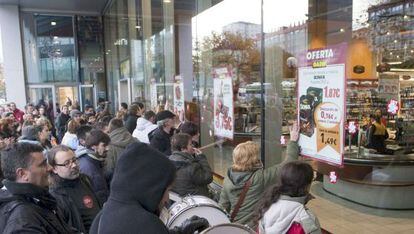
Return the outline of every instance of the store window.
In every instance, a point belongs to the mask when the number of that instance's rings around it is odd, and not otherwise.
[[[101,98],[103,99],[107,99],[106,92],[106,81],[104,67],[104,54],[103,31],[103,25],[100,17],[88,16],[77,16],[77,36],[80,65],[80,79],[82,84],[80,88],[81,97],[80,99],[82,103],[79,103],[83,109],[85,105],[90,105],[95,106],[97,99]]]
[[[414,56],[413,19],[414,5],[410,1],[330,0],[296,0],[283,3],[271,0],[173,1],[114,1],[109,11],[105,13],[105,27],[108,83],[113,83],[111,92],[118,92],[119,81],[129,77],[134,81],[126,89],[114,98],[123,98],[131,91],[128,101],[142,99],[150,110],[160,105],[171,109],[176,88],[173,77],[180,75],[184,81],[185,118],[199,124],[201,145],[217,178],[224,177],[232,162],[232,151],[237,144],[251,140],[261,145],[261,155],[266,168],[282,161],[289,141],[289,126],[299,119],[303,139],[316,137],[318,129],[314,114],[319,105],[332,101],[336,96],[343,98],[339,132],[338,140],[332,136],[319,141],[331,145],[340,142],[341,158],[337,161],[325,162],[307,157],[301,159],[311,164],[319,176],[311,190],[318,198],[308,204],[319,217],[323,228],[333,233],[357,233],[363,228],[372,232],[381,231],[388,233],[413,230],[412,221],[414,213],[403,209],[413,209],[413,135],[413,61]],[[338,65],[334,78],[343,86],[339,91],[330,87],[306,87],[302,83],[305,71],[313,79],[325,79],[314,74],[330,66],[320,59],[311,65],[306,63],[306,58],[335,56],[330,51],[339,52]],[[116,42],[123,37],[128,38],[129,51],[124,51]],[[118,23],[126,13],[125,2],[129,6],[129,25]]]
[[[78,64],[75,46],[74,29],[73,17],[69,16],[52,16],[29,13],[22,13],[22,18],[24,41],[24,48],[28,83],[69,82],[76,82],[78,77]]]

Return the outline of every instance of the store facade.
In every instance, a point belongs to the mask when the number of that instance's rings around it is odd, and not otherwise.
[[[414,156],[411,145],[414,138],[412,105],[414,81],[414,3],[410,1],[297,0],[282,4],[271,0],[196,0],[192,1],[176,0],[147,1],[143,0],[112,0],[104,12],[105,58],[107,72],[108,96],[113,103],[140,101],[146,104],[147,110],[161,107],[185,112],[185,119],[199,123],[201,132],[200,139],[202,146],[219,143],[204,150],[216,174],[225,177],[226,170],[232,163],[232,151],[238,143],[251,140],[261,144],[261,156],[267,167],[282,160],[289,135],[288,126],[298,119],[298,79],[303,60],[309,50],[327,50],[341,45],[344,70],[344,107],[341,136],[343,153],[342,166],[336,166],[314,160],[313,167],[324,174],[324,189],[336,195],[368,206],[393,209],[413,209],[414,175]],[[388,134],[383,151],[370,145],[370,130],[375,116],[379,116]],[[177,91],[177,86],[184,99],[184,108],[177,107]],[[382,194],[381,199],[370,199],[376,194]],[[215,116],[226,117],[218,121]],[[339,178],[333,182],[331,177]]]
[[[44,102],[54,107],[55,112],[64,104],[77,102],[82,109],[87,105],[95,106],[99,98],[106,99],[106,83],[104,66],[103,33],[103,24],[100,16],[82,16],[70,14],[56,13],[40,13],[28,10],[20,12],[23,51],[24,55],[25,75],[26,91],[28,102],[35,104]]]

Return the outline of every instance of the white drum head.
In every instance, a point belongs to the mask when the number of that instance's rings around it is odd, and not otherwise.
[[[257,232],[255,232],[250,228],[249,227],[234,223],[229,223],[227,224],[222,224],[211,227],[200,233],[203,234],[254,234]]]
[[[230,221],[228,217],[224,212],[217,208],[213,207],[200,205],[201,206],[194,207],[190,207],[182,212],[171,219],[169,221],[167,227],[172,228],[176,226],[180,226],[185,220],[190,218],[195,215],[199,217],[201,217],[207,219],[210,225],[212,226],[225,223],[230,223]]]

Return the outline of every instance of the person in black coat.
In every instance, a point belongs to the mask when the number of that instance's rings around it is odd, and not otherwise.
[[[169,199],[168,194],[171,186],[174,181],[175,173],[174,165],[162,154],[145,143],[133,143],[120,155],[111,185],[111,190],[109,198],[102,210],[95,219],[90,230],[90,234],[123,233],[155,233],[159,234],[174,233],[193,233],[196,231],[200,231],[208,226],[208,222],[204,218],[193,217],[185,222],[181,227],[177,227],[172,230],[168,230],[159,217],[162,208]]]
[[[52,167],[53,173],[51,173],[51,178],[52,184],[48,191],[56,198],[59,208],[61,206],[64,216],[66,222],[80,231],[88,233],[93,220],[100,210],[102,206],[92,188],[90,179],[86,175],[80,174],[80,171],[78,161],[74,153],[69,147],[63,145],[59,145],[52,148],[47,154],[48,162]]]
[[[156,120],[157,124],[159,127],[152,132],[147,135],[149,135],[150,145],[162,153],[163,153],[167,156],[171,155],[171,137],[173,136],[175,129],[174,130],[175,120],[175,116],[171,111],[165,110],[165,111],[158,112],[156,116]]]
[[[173,135],[171,142],[173,152],[169,159],[173,162],[177,169],[177,175],[176,180],[171,190],[182,196],[191,195],[201,195],[209,197],[210,196],[207,185],[213,181],[213,177],[212,172],[205,155],[203,155],[201,151],[193,147],[192,142],[192,138],[189,134],[181,133]]]
[[[100,203],[103,204],[107,199],[109,195],[109,189],[106,180],[104,172],[104,168],[105,158],[108,150],[108,146],[110,142],[109,136],[100,130],[91,130],[86,136],[86,140],[84,141],[80,139],[80,143],[86,147],[79,147],[76,151],[76,155],[79,161],[80,172],[86,175],[91,179],[93,191],[94,191],[98,198]]]
[[[137,120],[140,116],[141,111],[138,105],[130,105],[127,115],[125,115],[124,120],[124,125],[130,134],[132,134],[136,127],[137,121]]]
[[[0,191],[0,233],[76,233],[75,229],[71,227],[65,222],[54,198],[48,191],[48,175],[51,169],[42,153],[43,149],[41,146],[29,143],[17,143],[2,151],[1,160],[1,166],[5,177],[4,186]]]
[[[61,111],[60,113],[57,117],[55,121],[55,125],[56,133],[58,141],[60,143],[63,138],[63,137],[67,130],[67,124],[70,119],[69,111],[68,106],[64,105],[61,107]]]

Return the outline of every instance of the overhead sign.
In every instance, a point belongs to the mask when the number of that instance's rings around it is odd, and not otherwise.
[[[300,58],[300,64],[298,78],[298,121],[300,124],[300,133],[299,144],[301,147],[301,154],[308,157],[331,164],[339,166],[343,164],[344,137],[345,107],[346,94],[345,75],[345,62],[346,44],[339,44],[339,45],[307,51]]]

